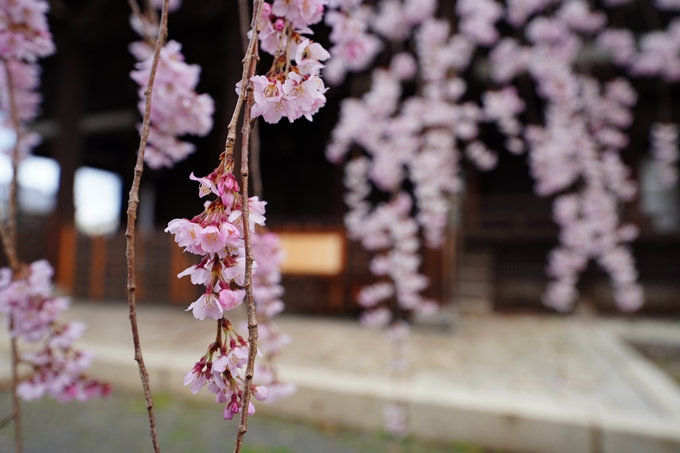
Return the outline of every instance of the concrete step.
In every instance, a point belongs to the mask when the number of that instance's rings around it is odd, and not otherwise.
[[[489,314],[493,311],[493,305],[490,299],[485,297],[459,297],[457,300],[458,311],[462,314],[472,314],[476,315]]]
[[[478,297],[483,298],[485,297],[490,298],[493,291],[493,287],[489,284],[485,282],[481,283],[465,282],[460,282],[458,286],[458,293],[459,297]]]
[[[412,329],[407,357],[411,365],[398,380],[386,371],[391,351],[382,331],[365,329],[350,321],[283,316],[277,321],[281,332],[291,334],[294,342],[284,348],[279,359],[279,379],[297,385],[297,393],[272,405],[256,402],[258,414],[267,414],[315,423],[333,424],[375,432],[383,426],[383,406],[396,399],[408,407],[411,434],[419,439],[443,442],[464,442],[506,452],[565,453],[680,453],[680,387],[626,344],[621,335],[631,336],[645,326],[646,341],[680,339],[680,321],[611,320],[518,316],[458,317],[456,329]],[[182,378],[214,338],[214,322],[196,320],[176,307],[140,307],[138,316],[145,358],[154,394],[167,393],[188,399],[215,400],[206,390],[192,396],[189,388],[182,385]],[[67,315],[90,325],[79,345],[97,352],[91,374],[110,381],[117,391],[127,390],[142,393],[129,332],[126,305],[77,305]],[[8,341],[0,337],[0,359],[8,360]]]

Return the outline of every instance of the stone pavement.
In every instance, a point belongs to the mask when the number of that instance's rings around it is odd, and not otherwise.
[[[294,338],[280,357],[280,379],[297,385],[298,393],[274,405],[259,404],[258,411],[291,419],[334,424],[368,431],[381,429],[383,403],[396,398],[409,406],[412,433],[420,439],[448,442],[466,442],[507,451],[547,453],[633,453],[680,452],[680,389],[676,382],[632,348],[627,341],[680,345],[680,320],[604,319],[517,315],[459,318],[452,329],[417,327],[412,334],[408,357],[411,370],[396,383],[388,374],[389,346],[380,332],[368,330],[351,321],[285,316],[278,318],[280,329]],[[192,399],[189,389],[182,386],[182,378],[213,339],[213,322],[198,321],[177,307],[141,306],[138,315],[145,359],[150,374],[152,390]],[[133,354],[126,305],[121,303],[100,304],[76,303],[67,315],[89,324],[80,346],[98,352],[92,372],[112,382],[119,390],[141,391]],[[0,338],[0,354],[7,355],[7,338]],[[213,399],[205,391],[202,398]]]

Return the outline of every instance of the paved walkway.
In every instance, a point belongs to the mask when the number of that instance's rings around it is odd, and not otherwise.
[[[463,441],[509,451],[551,453],[630,453],[680,452],[680,388],[672,379],[633,349],[625,340],[680,345],[680,321],[569,318],[525,316],[497,316],[459,319],[452,329],[416,327],[408,353],[410,371],[399,383],[391,382],[387,370],[389,348],[381,333],[365,329],[350,321],[281,316],[278,322],[281,330],[293,336],[293,342],[285,348],[280,361],[280,378],[297,385],[300,390],[286,401],[257,408],[262,412],[307,421],[334,423],[367,431],[381,428],[383,403],[395,397],[409,406],[412,431],[419,438],[443,441]],[[182,377],[205,350],[213,335],[213,322],[198,321],[180,308],[143,306],[138,310],[142,342],[153,390],[191,398],[189,390],[182,386]],[[98,352],[93,372],[105,377],[119,388],[139,391],[140,384],[133,356],[126,304],[75,304],[68,316],[85,321],[89,325],[80,345]],[[6,354],[7,340],[0,338],[0,353]]]

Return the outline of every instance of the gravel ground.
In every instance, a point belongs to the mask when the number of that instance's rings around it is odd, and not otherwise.
[[[24,453],[121,453],[152,452],[143,398],[122,394],[115,394],[107,399],[78,403],[60,404],[47,399],[23,404]],[[397,444],[378,434],[372,435],[346,431],[333,426],[310,426],[305,424],[254,416],[250,421],[243,453],[457,453],[476,453],[489,452],[472,446],[458,445],[438,446],[422,444],[409,440]],[[238,422],[226,422],[221,419],[221,409],[216,405],[195,404],[177,400],[160,394],[154,399],[162,452],[178,453],[231,452]],[[0,452],[13,452],[13,427],[7,426],[0,431]],[[0,418],[10,411],[10,398],[7,392],[0,395]]]

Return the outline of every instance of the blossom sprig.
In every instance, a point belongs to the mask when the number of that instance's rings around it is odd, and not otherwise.
[[[149,138],[144,157],[146,164],[153,168],[171,167],[195,151],[195,147],[192,143],[178,139],[186,135],[205,136],[213,129],[214,100],[207,94],[198,94],[196,90],[201,70],[200,66],[187,63],[181,52],[181,44],[171,39],[162,47],[155,77],[155,84],[152,96]],[[136,69],[130,72],[130,76],[139,86],[138,94],[139,98],[138,107],[140,114],[144,114],[146,92],[153,59],[153,40],[134,42],[129,46],[129,50],[137,60]],[[132,15],[131,22],[135,30],[143,37],[148,38],[157,34],[158,24],[151,23],[146,15]],[[171,11],[179,8],[181,1],[171,1],[169,7]],[[152,5],[158,8],[162,7],[162,2],[155,1]]]
[[[255,225],[264,226],[265,203],[253,196],[248,200],[249,214],[249,226],[243,223],[243,203],[239,185],[234,175],[234,161],[232,155],[223,153],[217,168],[206,177],[195,177],[192,173],[190,178],[199,183],[199,197],[212,197],[204,205],[204,211],[191,219],[175,219],[170,221],[165,231],[174,234],[176,243],[187,252],[203,256],[200,262],[180,273],[177,277],[190,276],[192,283],[205,286],[205,292],[187,308],[197,320],[208,318],[218,320],[218,335],[215,342],[210,345],[205,356],[199,360],[185,378],[185,385],[190,385],[194,394],[206,384],[209,390],[216,395],[216,402],[226,404],[223,414],[225,420],[231,420],[241,409],[244,380],[238,371],[246,365],[248,358],[248,342],[237,333],[224,313],[243,303],[245,295],[246,252],[243,229],[248,227],[251,239],[255,234]],[[253,385],[252,391],[256,398],[262,400],[267,396],[267,387]],[[254,413],[254,406],[249,403],[248,415]],[[253,273],[258,265],[253,261]]]
[[[678,176],[678,171],[677,164],[680,157],[678,150],[678,144],[680,132],[678,125],[665,123],[656,123],[652,126],[650,135],[651,153],[657,168],[660,179],[663,184],[668,187],[672,187],[677,184]]]
[[[31,150],[41,143],[41,136],[35,132],[27,130],[24,124],[32,122],[39,114],[39,107],[43,97],[37,91],[40,84],[40,67],[35,63],[30,63],[19,60],[10,59],[5,61],[0,60],[0,110],[5,114],[0,117],[0,124],[6,129],[12,130],[14,126],[11,116],[10,95],[9,90],[11,89],[16,108],[17,118],[20,122],[20,132],[18,140],[19,157],[23,158],[30,154]],[[0,151],[7,153],[12,153],[13,145]],[[11,78],[11,88],[7,76],[8,71]]]
[[[5,59],[24,60],[30,62],[35,62],[37,58],[49,56],[54,53],[55,47],[48,26],[46,14],[49,10],[49,2],[42,0],[0,0],[0,7],[0,50],[0,55]]]
[[[48,26],[46,15],[49,10],[48,2],[41,0],[23,0],[19,1],[1,0],[0,6],[0,109],[5,114],[0,117],[0,123],[7,129],[14,129],[18,126],[18,149],[21,157],[28,155],[32,149],[40,143],[41,139],[37,133],[26,130],[25,124],[33,121],[38,115],[42,96],[38,93],[40,69],[36,62],[38,58],[46,57],[54,53],[55,47]],[[11,113],[10,96],[12,90],[15,112]],[[12,114],[15,114],[20,124],[16,125],[12,123]],[[10,152],[12,148],[1,151]],[[11,83],[7,76],[9,72]]]
[[[46,260],[40,260],[24,267],[16,274],[7,268],[0,269],[0,312],[6,316],[11,337],[27,343],[40,345],[36,350],[22,354],[19,360],[32,368],[32,374],[17,385],[17,394],[25,400],[39,399],[46,394],[61,402],[74,400],[83,401],[99,396],[107,396],[110,392],[110,385],[88,377],[84,373],[89,366],[93,356],[91,352],[77,350],[73,344],[81,335],[85,328],[84,324],[76,321],[66,324],[59,323],[57,319],[59,314],[68,308],[69,302],[68,298],[52,296],[53,288],[51,280],[54,271]]]
[[[448,210],[448,195],[463,188],[459,176],[460,144],[466,147],[466,155],[480,168],[489,169],[496,165],[497,155],[477,141],[479,133],[478,122],[493,121],[497,118],[485,118],[481,108],[473,102],[459,102],[467,88],[461,78],[447,76],[452,71],[465,70],[470,63],[472,49],[470,41],[459,35],[451,36],[448,23],[432,19],[422,23],[415,32],[417,55],[424,83],[421,95],[411,96],[402,102],[402,82],[414,78],[417,67],[416,60],[410,53],[399,53],[393,56],[389,69],[374,69],[371,89],[360,99],[343,100],[339,122],[334,131],[326,152],[331,161],[340,161],[348,152],[353,144],[359,144],[371,157],[368,178],[381,190],[388,192],[398,191],[405,180],[409,179],[413,184],[418,211],[417,219],[425,234],[428,246],[436,247],[442,243]]]
[[[227,319],[223,318],[219,320],[217,339],[208,348],[207,352],[192,368],[186,375],[184,379],[184,385],[190,385],[192,393],[196,394],[201,388],[206,387],[212,393],[216,395],[215,403],[224,404],[223,418],[230,421],[240,411],[245,381],[241,374],[247,362],[248,356],[248,342],[242,337],[236,333],[231,323]],[[268,393],[267,387],[259,385],[251,385],[251,391],[254,397],[261,401],[267,399]],[[249,401],[248,410],[248,415],[253,415],[256,407]]]
[[[253,118],[261,116],[267,123],[278,123],[284,116],[291,122],[303,116],[311,122],[313,116],[327,102],[324,94],[327,89],[319,75],[319,70],[324,67],[323,62],[331,56],[320,44],[312,41],[303,35],[311,33],[308,26],[319,22],[323,16],[325,1],[316,0],[294,1],[275,0],[273,4],[263,3],[261,19],[260,48],[274,56],[272,66],[266,75],[254,76],[250,78],[254,88],[254,103],[251,112]],[[237,86],[237,92],[240,92],[240,82]]]
[[[210,194],[216,196],[213,200],[206,201],[204,211],[191,219],[175,219],[170,221],[165,231],[174,234],[176,243],[188,252],[203,256],[201,262],[188,268],[177,276],[190,276],[192,283],[206,286],[206,291],[187,310],[191,310],[195,318],[202,320],[206,318],[221,319],[224,312],[241,304],[245,296],[243,288],[245,275],[245,254],[244,229],[242,212],[243,206],[238,184],[233,173],[234,162],[232,156],[223,156],[217,169],[205,177],[197,178],[192,174],[190,178],[199,182],[199,196],[204,197]],[[248,204],[250,212],[250,232],[254,232],[255,224],[264,225],[265,202],[251,196]]]
[[[643,302],[643,291],[637,280],[634,259],[626,244],[637,235],[637,229],[620,220],[619,205],[632,199],[636,192],[636,186],[630,179],[630,173],[621,160],[618,152],[629,144],[624,130],[632,123],[631,109],[637,99],[636,93],[623,78],[604,83],[576,71],[575,63],[588,40],[611,50],[614,61],[627,62],[636,52],[625,47],[633,42],[629,34],[605,30],[606,18],[601,12],[593,11],[584,1],[576,0],[564,4],[550,13],[529,19],[523,29],[527,45],[523,46],[512,38],[504,38],[490,51],[491,75],[497,83],[506,84],[521,73],[526,73],[533,79],[539,95],[545,103],[545,125],[524,125],[522,133],[528,151],[531,173],[536,180],[535,191],[540,195],[562,194],[555,199],[553,217],[560,228],[560,245],[550,253],[546,273],[555,280],[549,283],[542,300],[545,304],[559,311],[569,311],[578,297],[577,283],[579,275],[586,267],[589,260],[595,260],[611,277],[616,302],[622,310],[629,311],[639,308]],[[515,27],[523,26],[526,19],[509,3],[508,14],[518,20],[509,22]],[[506,130],[499,122],[501,131],[511,140],[516,130]],[[512,102],[505,102],[504,110],[511,112]],[[541,5],[527,15],[541,11],[546,5]]]
[[[367,309],[362,315],[361,322],[367,326],[376,327],[386,326],[393,320],[394,314],[389,303],[394,299],[403,312],[429,313],[436,310],[436,304],[419,293],[428,286],[428,279],[417,271],[421,261],[418,255],[420,244],[418,236],[418,225],[410,216],[412,205],[411,197],[405,193],[399,193],[391,202],[383,204],[371,210],[366,198],[370,192],[370,186],[362,181],[370,167],[369,159],[362,157],[351,160],[346,167],[345,184],[349,191],[346,200],[350,209],[345,221],[351,239],[361,240],[363,247],[376,253],[370,264],[370,271],[381,280],[376,283],[362,288],[357,297],[358,302]]]
[[[296,388],[293,384],[282,382],[278,379],[276,360],[282,347],[290,342],[290,336],[280,332],[273,318],[285,309],[285,305],[281,298],[284,292],[284,288],[281,284],[281,266],[284,256],[280,238],[276,233],[263,231],[257,228],[253,238],[253,252],[254,258],[258,264],[257,271],[253,276],[253,296],[259,317],[258,326],[258,348],[261,352],[263,357],[256,364],[254,380],[258,384],[265,386],[268,390],[267,402],[273,402],[283,398],[295,392]]]
[[[331,11],[327,12],[325,19],[326,24],[332,28],[329,38],[333,45],[330,49],[331,58],[324,72],[325,77],[333,86],[341,83],[348,71],[359,71],[367,68],[383,46],[379,38],[368,32],[371,12],[370,8],[363,5],[358,1],[337,1],[331,3]]]

